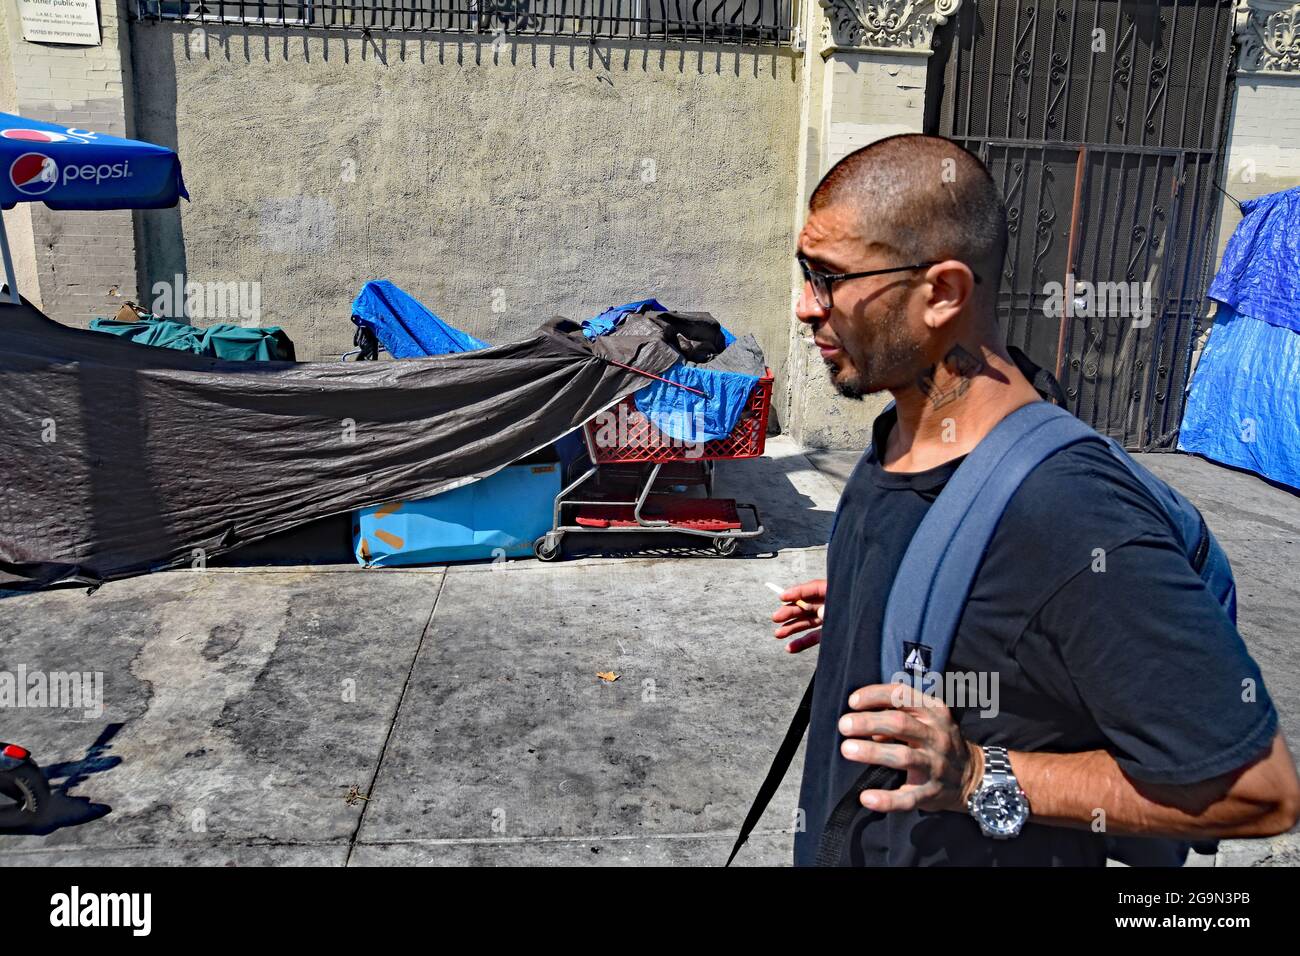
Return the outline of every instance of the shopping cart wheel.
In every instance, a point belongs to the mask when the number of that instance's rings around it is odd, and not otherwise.
[[[736,551],[738,540],[733,537],[724,537],[713,539],[713,549],[720,555],[727,556],[732,554]]]
[[[534,542],[533,550],[536,557],[542,561],[553,561],[561,557],[560,537],[556,536],[553,543],[549,540],[552,536],[548,534],[540,537]]]
[[[50,793],[43,774],[35,764],[28,762],[11,769],[0,772],[0,829],[37,825],[45,817],[50,799]]]

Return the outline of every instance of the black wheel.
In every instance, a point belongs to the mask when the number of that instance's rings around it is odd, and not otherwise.
[[[0,771],[0,829],[25,827],[38,824],[46,814],[50,797],[48,785],[41,771],[35,765],[20,765],[11,771]]]
[[[739,541],[733,537],[726,537],[724,538],[715,538],[713,541],[713,548],[719,555],[728,556],[735,552]]]
[[[561,556],[561,551],[559,539],[557,538],[554,545],[548,545],[548,535],[543,535],[534,542],[533,550],[536,557],[542,561],[553,561],[557,559]]]

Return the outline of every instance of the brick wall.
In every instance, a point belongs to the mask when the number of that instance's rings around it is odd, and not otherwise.
[[[826,169],[854,150],[885,137],[901,133],[923,131],[927,58],[913,54],[893,55],[886,53],[873,52],[866,54],[838,54],[828,61],[828,92],[822,107],[828,111],[824,125],[827,139]]]

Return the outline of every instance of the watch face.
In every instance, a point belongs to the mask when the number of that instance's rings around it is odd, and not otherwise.
[[[1005,784],[994,784],[981,789],[974,797],[972,810],[979,821],[989,832],[1009,836],[1016,835],[1028,815],[1028,806],[1023,796],[1017,787]]]

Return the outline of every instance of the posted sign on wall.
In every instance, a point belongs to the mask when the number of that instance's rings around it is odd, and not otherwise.
[[[97,5],[97,0],[17,0],[22,28],[23,39],[30,42],[57,43],[83,45],[99,45],[101,41]]]

